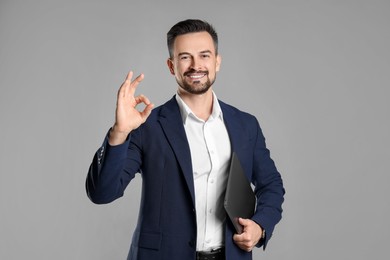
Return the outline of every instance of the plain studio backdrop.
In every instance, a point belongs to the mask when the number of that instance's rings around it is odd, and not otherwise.
[[[141,181],[140,175],[128,186],[124,197],[108,205],[93,205],[86,196],[84,184],[88,168],[96,149],[100,146],[109,127],[113,124],[117,91],[129,70],[145,74],[145,79],[136,91],[146,95],[158,106],[175,94],[177,86],[167,67],[166,32],[179,20],[190,18],[205,19],[215,26],[219,34],[222,66],[214,87],[219,98],[255,115],[263,128],[271,153],[284,180],[286,191],[283,219],[277,227],[266,251],[255,249],[254,259],[328,260],[333,259],[389,259],[390,225],[389,183],[390,139],[390,1],[369,1],[289,1],[173,1],[30,1],[0,0],[0,131],[2,139],[0,149],[0,259],[82,259],[125,259],[138,215]]]

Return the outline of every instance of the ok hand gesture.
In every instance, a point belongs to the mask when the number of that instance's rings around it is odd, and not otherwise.
[[[144,74],[141,74],[131,82],[134,73],[130,71],[127,76],[124,82],[119,89],[117,97],[117,101],[115,123],[110,132],[109,141],[110,145],[117,145],[123,143],[126,139],[129,133],[133,130],[137,128],[146,121],[147,118],[150,114],[154,105],[153,105],[146,96],[142,95],[134,97],[135,92],[138,85],[144,78]],[[141,103],[145,103],[145,107],[143,111],[137,111],[136,106]]]

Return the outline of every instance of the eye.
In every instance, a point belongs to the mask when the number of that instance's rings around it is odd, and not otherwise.
[[[189,56],[187,55],[182,55],[181,57],[180,55],[180,60],[185,60],[189,59]]]
[[[202,54],[202,56],[200,57],[205,58],[209,58],[211,56],[208,54]]]

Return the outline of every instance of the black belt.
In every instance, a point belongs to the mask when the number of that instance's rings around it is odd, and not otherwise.
[[[220,248],[209,251],[200,251],[196,252],[196,260],[225,260],[225,248]]]

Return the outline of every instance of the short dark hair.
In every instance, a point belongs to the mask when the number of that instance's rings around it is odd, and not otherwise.
[[[182,35],[189,33],[202,32],[208,32],[211,36],[213,40],[216,54],[218,54],[218,37],[216,32],[212,25],[204,21],[196,19],[186,19],[188,20],[181,21],[176,24],[171,28],[167,34],[167,41],[168,49],[170,57],[171,59],[173,56],[173,48],[174,42],[177,36]]]

